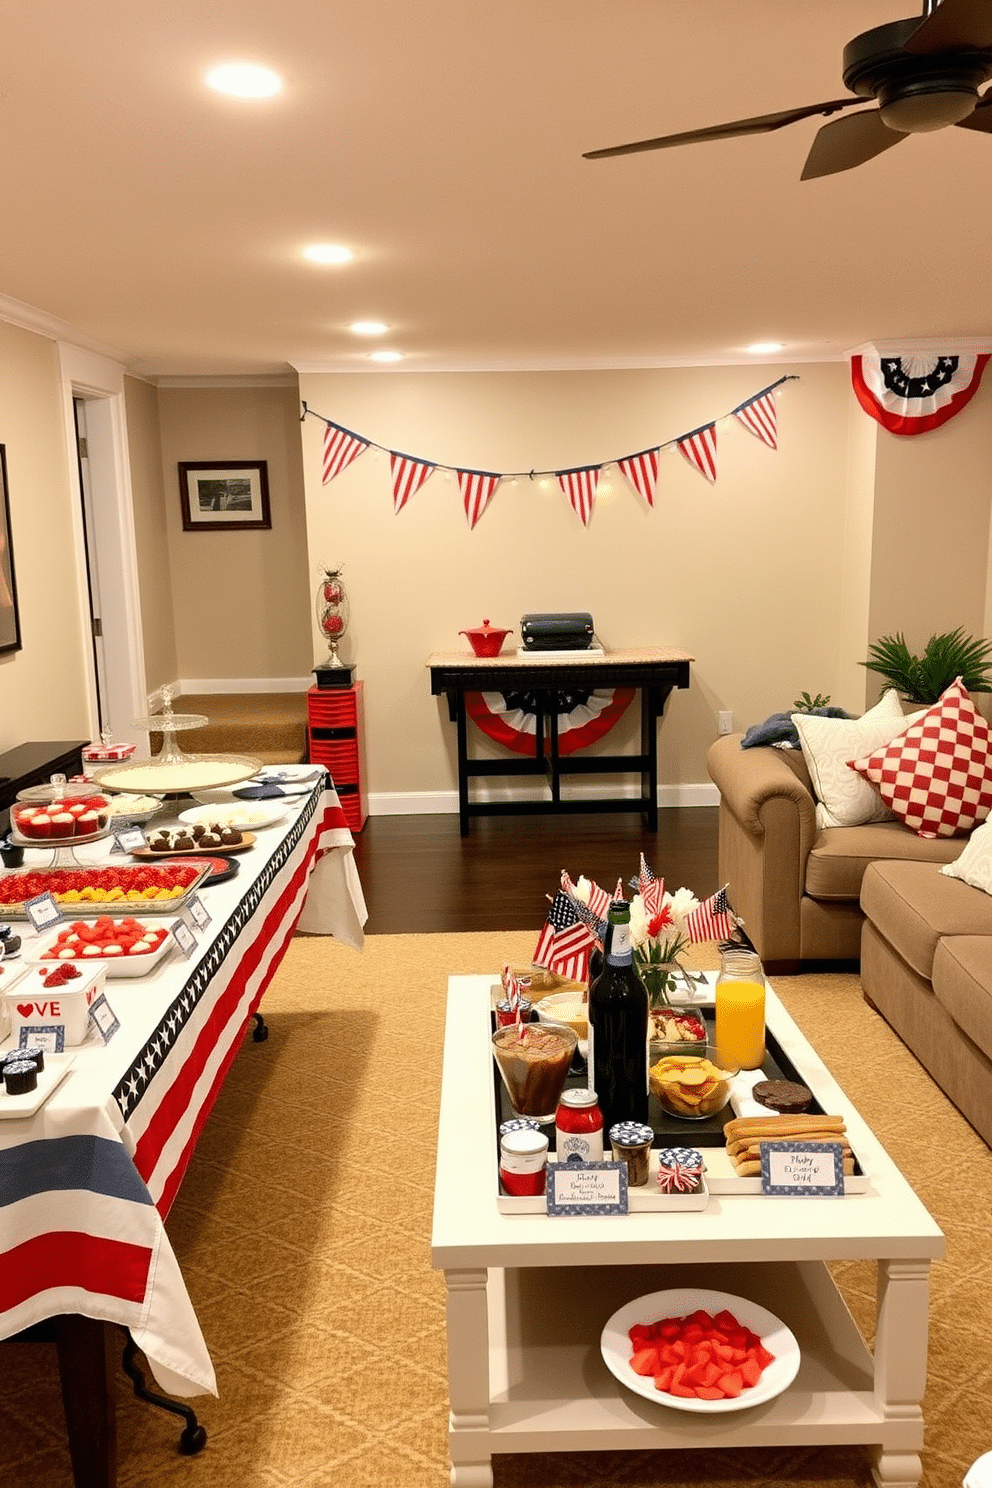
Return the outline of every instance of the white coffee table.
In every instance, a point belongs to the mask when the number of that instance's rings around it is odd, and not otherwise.
[[[818,1200],[719,1193],[701,1211],[632,1213],[625,1216],[549,1218],[545,1213],[498,1213],[493,1069],[488,1013],[493,976],[452,976],[449,981],[432,1238],[432,1264],[446,1273],[452,1479],[453,1488],[491,1488],[493,1453],[863,1443],[870,1449],[874,1479],[886,1488],[913,1488],[921,1480],[930,1262],[944,1254],[944,1237],[926,1209],[837,1085],[773,993],[768,996],[768,1026],[826,1110],[844,1116],[850,1141],[869,1177],[867,1192]],[[600,1329],[619,1306],[649,1292],[694,1284],[761,1302],[783,1320],[799,1340],[803,1360],[796,1380],[780,1397],[753,1408],[709,1416],[680,1412],[633,1394],[613,1378],[599,1354]],[[877,1262],[877,1311],[874,1356],[857,1328],[827,1268],[827,1261],[867,1258]]]

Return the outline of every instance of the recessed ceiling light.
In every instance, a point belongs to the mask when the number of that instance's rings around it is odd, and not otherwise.
[[[218,91],[234,96],[246,98],[259,98],[272,96],[281,90],[282,82],[279,76],[269,68],[250,63],[230,63],[217,66],[206,74],[206,81],[209,86]]]
[[[403,359],[403,354],[397,351],[382,350],[370,353],[370,359],[382,362],[394,362]]]
[[[389,328],[386,324],[375,321],[357,321],[349,325],[348,329],[354,334],[362,336],[376,336],[385,333]]]
[[[761,355],[775,353],[784,349],[784,344],[777,342],[759,342],[750,345],[745,348],[747,353],[755,355]]]
[[[350,261],[354,256],[353,251],[342,245],[328,244],[315,244],[303,249],[303,256],[313,262],[323,264],[342,264]]]

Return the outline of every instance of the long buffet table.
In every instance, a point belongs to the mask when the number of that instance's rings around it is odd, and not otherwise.
[[[306,796],[286,799],[285,819],[257,833],[255,845],[239,856],[236,876],[198,891],[211,922],[196,932],[197,945],[187,959],[176,946],[157,968],[140,979],[107,979],[106,996],[121,1026],[105,1047],[96,1031],[76,1050],[70,1072],[33,1116],[0,1120],[0,1339],[50,1319],[80,1318],[124,1326],[146,1357],[157,1381],[171,1395],[217,1393],[212,1363],[163,1224],[232,1060],[296,929],[329,935],[361,950],[366,909],[352,854],[353,841],[333,787],[322,772]],[[109,1389],[102,1423],[90,1402],[78,1407],[65,1395],[76,1482],[113,1483],[113,1399]],[[111,861],[107,842],[78,849],[91,861]],[[49,855],[29,851],[24,866],[42,865]],[[106,1361],[96,1360],[95,1373],[106,1381]],[[108,1330],[88,1331],[91,1345]],[[18,924],[26,944],[34,932]]]

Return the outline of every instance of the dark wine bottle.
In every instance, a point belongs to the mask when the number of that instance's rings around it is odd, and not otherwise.
[[[630,935],[630,904],[614,899],[609,911],[602,972],[590,983],[588,1005],[588,1057],[590,1085],[597,1093],[603,1116],[605,1135],[613,1124],[622,1121],[648,1122],[647,1048],[648,1010],[647,992],[634,969]]]

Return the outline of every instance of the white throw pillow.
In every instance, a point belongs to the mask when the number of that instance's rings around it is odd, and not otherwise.
[[[947,876],[960,879],[970,885],[987,893],[992,893],[992,817],[973,830],[968,841],[957,859],[941,867],[939,871]]]
[[[889,688],[874,707],[857,719],[836,719],[801,713],[790,715],[798,733],[803,753],[817,799],[816,820],[819,827],[851,826],[892,819],[894,815],[873,784],[863,779],[849,764],[892,740],[904,731],[918,715],[904,716],[897,691]]]

